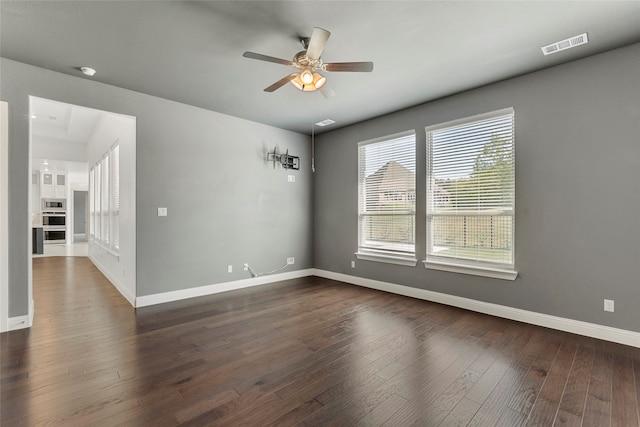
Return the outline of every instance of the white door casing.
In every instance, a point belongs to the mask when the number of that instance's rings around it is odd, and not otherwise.
[[[8,244],[9,246],[8,237],[8,104],[5,102],[0,102],[0,332],[8,331]]]

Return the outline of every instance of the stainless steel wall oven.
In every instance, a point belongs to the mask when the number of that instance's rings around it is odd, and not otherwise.
[[[43,228],[44,236],[44,243],[48,244],[55,243],[66,243],[66,212],[57,210],[44,210],[42,213]]]

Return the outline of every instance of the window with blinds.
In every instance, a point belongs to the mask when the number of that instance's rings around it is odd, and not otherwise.
[[[88,195],[92,201],[93,200],[94,211],[92,213],[92,228],[91,233],[97,241],[100,241],[102,236],[101,229],[101,196],[102,168],[101,170],[102,163],[98,162],[92,169],[94,173],[94,180],[92,188],[89,189],[93,194]]]
[[[515,193],[514,112],[512,108],[499,111],[426,128],[427,150],[427,249],[426,263],[445,263],[474,268],[514,271],[514,199]]]
[[[110,182],[110,164],[109,153],[102,159],[102,183],[101,194],[102,198],[101,203],[101,208],[102,242],[108,246],[110,242],[110,194],[111,190],[109,182]]]
[[[404,261],[415,264],[415,215],[416,189],[415,132],[411,131],[400,134],[359,143],[359,190],[358,215],[359,229],[358,258],[366,258],[367,255],[385,258],[390,262],[394,259],[403,265]]]
[[[120,221],[119,172],[119,145],[117,143],[89,170],[89,204],[90,218],[89,222],[90,236],[94,241],[106,247],[111,251],[117,253],[119,249]]]
[[[95,194],[94,190],[95,186],[95,167],[92,167],[89,172],[89,193],[88,197],[89,201],[89,234],[91,239],[95,239],[95,216],[96,212],[95,199]]]
[[[112,237],[111,244],[114,249],[118,250],[119,248],[120,203],[119,188],[119,145],[116,145],[111,152],[112,163],[111,172],[111,184],[112,182],[111,190],[112,190],[110,199],[111,203],[110,209],[111,229]]]

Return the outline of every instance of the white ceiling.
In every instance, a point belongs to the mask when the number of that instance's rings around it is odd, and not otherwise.
[[[324,130],[333,129],[438,98],[640,41],[640,1],[407,1],[193,1],[4,1],[0,2],[0,55],[6,58],[85,78],[78,69],[87,65],[98,70],[93,80],[308,134],[313,123],[330,117],[338,122]],[[289,59],[300,50],[299,36],[309,36],[315,25],[333,32],[323,53],[324,62],[372,61],[376,64],[373,73],[327,73],[328,83],[337,96],[327,99],[319,93],[302,93],[289,84],[270,94],[262,90],[292,71],[285,66],[243,58],[244,50]],[[587,31],[589,44],[546,57],[541,54],[540,47]]]
[[[40,98],[33,98],[30,106],[31,120],[31,134],[34,141],[46,140],[46,142],[61,142],[74,143],[86,145],[89,139],[95,131],[102,117],[106,113],[96,110]]]

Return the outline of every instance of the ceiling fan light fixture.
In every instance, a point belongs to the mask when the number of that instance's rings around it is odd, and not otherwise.
[[[312,91],[316,90],[316,88],[312,80],[309,84],[306,84],[306,83],[302,81],[301,76],[300,74],[294,78],[291,82],[296,88],[302,91]]]
[[[306,69],[301,72],[300,76],[300,80],[301,80],[303,84],[308,85],[314,82],[314,76],[310,69]]]
[[[293,79],[291,82],[297,89],[304,91],[314,91],[321,88],[326,82],[326,78],[318,73],[311,73],[310,71],[307,78],[305,74],[306,70],[305,70]]]
[[[304,84],[301,80],[300,77],[300,75],[298,75],[292,80],[291,81],[291,82],[297,89],[302,90],[303,90]]]
[[[325,77],[318,73],[314,73],[313,75],[314,79],[314,83],[315,89],[320,89],[326,82],[326,77]]]

